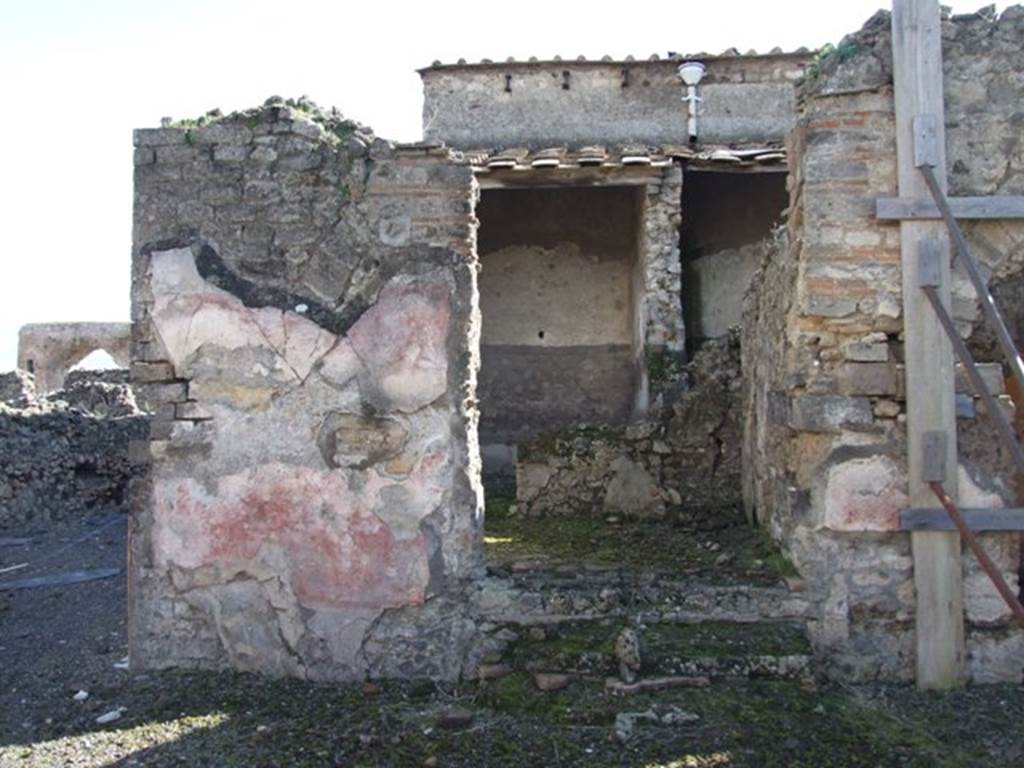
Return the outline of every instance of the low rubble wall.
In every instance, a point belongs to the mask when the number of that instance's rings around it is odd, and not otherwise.
[[[0,375],[0,527],[58,521],[98,510],[127,510],[129,485],[137,471],[128,458],[131,441],[145,438],[147,417],[140,410],[127,383],[127,371],[76,371],[68,375],[64,388],[43,396],[37,396],[32,375],[20,370]]]
[[[516,473],[518,511],[527,514],[597,514],[644,518],[663,517],[672,507],[702,510],[740,506],[740,359],[738,335],[731,334],[705,343],[684,370],[681,386],[686,386],[655,418],[621,427],[578,428],[552,433],[519,446]]]

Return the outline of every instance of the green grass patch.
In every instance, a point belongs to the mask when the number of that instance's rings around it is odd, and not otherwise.
[[[720,681],[705,689],[677,689],[622,698],[606,694],[600,681],[577,680],[560,692],[546,693],[535,689],[530,675],[522,673],[480,684],[383,683],[378,694],[366,694],[361,683],[318,684],[231,673],[157,672],[129,677],[116,686],[93,690],[88,703],[71,702],[55,716],[49,732],[30,743],[18,743],[18,727],[5,729],[0,745],[0,764],[24,766],[74,765],[89,768],[114,765],[321,766],[422,766],[430,757],[446,768],[536,765],[587,766],[670,766],[719,765],[734,768],[936,768],[1015,767],[1024,744],[1024,690],[1019,686],[983,686],[945,693],[919,692],[911,688],[826,688],[807,692],[796,682],[753,680]],[[621,745],[612,734],[617,713],[650,710],[659,713],[673,707],[698,715],[698,721],[682,725],[639,724],[633,740]],[[438,726],[439,715],[451,706],[472,710],[475,719],[467,728],[451,732]],[[117,704],[126,708],[122,719],[105,727],[95,724],[96,713]]]

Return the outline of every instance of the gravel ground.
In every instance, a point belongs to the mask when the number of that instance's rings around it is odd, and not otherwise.
[[[232,673],[134,673],[114,666],[125,656],[124,576],[67,586],[0,592],[0,766],[451,766],[461,768],[485,766],[752,766],[946,766],[1018,768],[1024,764],[1024,687],[990,686],[938,694],[905,687],[836,687],[767,680],[721,680],[704,689],[682,689],[622,698],[606,694],[601,680],[578,679],[559,692],[539,692],[528,675],[519,673],[494,681],[447,686],[423,682],[326,685]],[[79,569],[123,566],[125,524],[120,516],[102,516],[50,531],[5,531],[0,534],[0,569],[28,562],[26,567],[0,574],[1,581]],[[118,719],[101,725],[96,718],[118,710]],[[80,702],[73,697],[80,689],[90,694]],[[633,723],[631,736],[623,734],[626,721]]]
[[[112,513],[95,515],[44,530],[34,529],[0,530],[0,569],[14,568],[0,576],[0,733],[6,742],[30,743],[51,734],[74,713],[72,694],[101,685],[113,685],[126,676],[126,671],[113,668],[127,653],[125,626],[126,585],[124,576],[126,516]],[[61,573],[119,567],[121,573],[113,578],[55,587],[44,587],[5,591],[2,584],[18,580]]]

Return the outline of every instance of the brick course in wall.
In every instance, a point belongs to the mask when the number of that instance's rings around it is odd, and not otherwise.
[[[913,671],[914,594],[909,534],[896,532],[900,510],[907,506],[899,228],[874,218],[875,198],[896,195],[896,164],[888,13],[880,13],[841,45],[802,86],[800,121],[790,137],[790,213],[786,238],[766,257],[748,300],[743,336],[745,383],[745,493],[750,510],[766,523],[811,584],[822,611],[813,631],[817,649],[831,673],[847,678],[911,678]],[[955,194],[1020,194],[1024,181],[1024,162],[1017,125],[1024,89],[1008,72],[1024,72],[1019,42],[1024,31],[1024,10],[1017,6],[996,17],[987,12],[943,20],[951,192]],[[970,555],[964,555],[969,674],[975,681],[1020,680],[1024,639],[1006,631],[1008,612]],[[1013,472],[991,429],[959,381],[960,499],[965,506],[1002,506],[1014,503]],[[1018,272],[1024,227],[1014,222],[989,222],[970,226],[971,240],[997,275]],[[985,534],[982,538],[1015,589],[1021,560],[1019,534]],[[962,275],[954,274],[954,312],[962,333],[969,336],[978,318],[977,301]],[[1000,366],[989,365],[984,372],[999,394],[1004,391]]]

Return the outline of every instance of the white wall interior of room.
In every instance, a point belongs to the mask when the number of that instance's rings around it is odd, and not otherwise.
[[[479,391],[481,414],[480,440],[488,475],[501,449],[551,430],[580,424],[623,423],[633,414],[637,386],[636,291],[643,283],[637,280],[641,200],[640,187],[597,187],[484,189],[476,212],[480,221],[478,248],[481,260],[480,301],[482,320],[482,362]]]
[[[680,240],[683,271],[682,300],[689,354],[693,354],[704,340],[725,335],[730,327],[739,323],[744,294],[761,258],[760,243],[783,218],[788,202],[785,172],[722,172],[688,169],[684,173]]]

